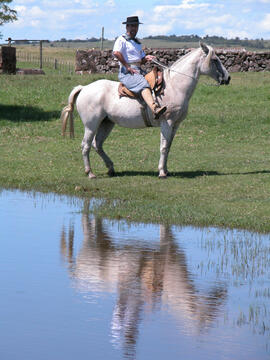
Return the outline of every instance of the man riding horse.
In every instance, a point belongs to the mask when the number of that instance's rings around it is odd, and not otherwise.
[[[135,38],[138,29],[139,19],[127,19],[127,26],[132,22],[134,26],[128,26],[126,36],[116,40],[115,53],[119,57],[120,65],[119,79],[130,89],[140,94],[147,99],[147,103],[153,109],[154,115],[149,117],[150,125],[148,125],[143,117],[141,103],[128,97],[122,97],[118,96],[119,82],[105,79],[100,79],[84,86],[78,85],[72,90],[68,98],[68,104],[62,111],[61,117],[62,121],[62,132],[64,136],[68,119],[70,123],[70,134],[74,137],[74,128],[73,113],[75,104],[84,125],[84,136],[82,142],[82,153],[85,172],[92,180],[96,177],[91,168],[89,153],[93,147],[103,160],[111,177],[115,174],[113,162],[106,153],[103,148],[104,141],[107,139],[115,124],[124,127],[134,129],[141,129],[150,126],[160,127],[160,155],[158,167],[159,173],[159,178],[166,178],[168,174],[167,164],[168,156],[173,139],[180,124],[187,116],[190,99],[197,85],[201,75],[206,75],[212,78],[220,84],[230,84],[230,75],[215,53],[214,49],[200,42],[200,46],[177,60],[163,71],[164,91],[162,95],[158,95],[156,99],[161,106],[155,105],[149,87],[140,71],[140,63],[154,58],[145,55],[141,48],[141,45],[136,43]],[[154,121],[153,117],[163,114],[159,121]],[[123,42],[122,46],[119,42]]]
[[[121,83],[123,83],[126,88],[136,94],[140,94],[153,113],[155,119],[157,119],[167,110],[166,106],[159,107],[155,102],[152,95],[148,81],[144,78],[145,72],[141,69],[141,65],[148,61],[152,61],[155,57],[151,55],[145,55],[140,42],[136,37],[140,23],[138,16],[127,17],[127,20],[122,24],[126,24],[126,34],[119,36],[114,44],[113,53],[118,60],[120,65],[118,77]]]

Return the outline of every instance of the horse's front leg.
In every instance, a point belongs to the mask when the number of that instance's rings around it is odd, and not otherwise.
[[[160,158],[158,167],[159,173],[159,178],[163,179],[167,177],[168,173],[167,168],[167,161],[172,141],[174,137],[176,130],[173,125],[172,121],[168,120],[163,120],[161,123],[161,127],[160,148]]]

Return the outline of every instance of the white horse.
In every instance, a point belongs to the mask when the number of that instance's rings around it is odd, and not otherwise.
[[[118,92],[118,88],[119,82],[102,79],[94,82],[86,86],[79,85],[73,89],[69,96],[68,105],[63,109],[61,117],[62,121],[62,133],[65,134],[66,124],[69,117],[70,119],[70,134],[74,136],[73,116],[74,104],[76,100],[77,109],[85,128],[84,136],[82,142],[82,153],[85,169],[85,173],[91,178],[95,178],[90,165],[89,155],[91,146],[93,147],[103,160],[108,169],[108,173],[110,176],[114,175],[114,168],[113,163],[103,149],[103,144],[113,128],[115,124],[129,128],[144,128],[148,126],[160,126],[161,132],[159,170],[159,177],[164,179],[168,175],[167,166],[167,159],[171,144],[179,125],[185,118],[187,114],[189,101],[197,85],[200,75],[208,75],[220,84],[228,84],[230,80],[229,74],[215,53],[212,47],[200,43],[200,47],[192,51],[179,59],[168,68],[163,71],[165,86],[164,94],[157,97],[156,100],[159,104],[167,106],[167,111],[161,116],[159,120],[154,119],[150,109],[146,109],[147,121],[143,115],[142,106],[138,100],[126,97],[119,97]]]

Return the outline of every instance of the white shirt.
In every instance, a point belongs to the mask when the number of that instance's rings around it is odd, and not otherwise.
[[[126,40],[123,36],[119,36],[116,40],[114,46],[113,51],[116,51],[121,52],[126,62],[129,63],[140,62],[142,58],[146,57],[145,56],[145,54],[142,49],[142,45],[137,43],[133,40]]]

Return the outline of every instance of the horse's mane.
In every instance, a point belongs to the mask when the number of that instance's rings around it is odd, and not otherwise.
[[[173,67],[178,65],[183,61],[197,50],[201,48],[195,48],[197,49],[192,49],[191,51],[186,54],[182,56],[171,65],[170,68],[174,68]]]

